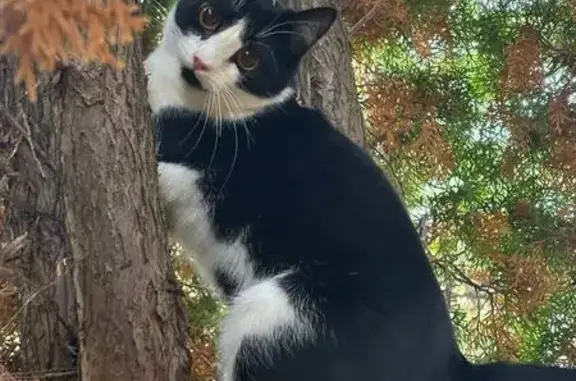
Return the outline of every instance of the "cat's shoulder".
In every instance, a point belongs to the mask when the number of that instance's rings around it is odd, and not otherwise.
[[[311,124],[326,123],[327,121],[324,117],[323,113],[315,108],[311,108],[300,105],[294,98],[276,107],[269,109],[264,118],[268,121],[274,120],[282,124],[288,123],[292,124],[300,122],[306,124]]]
[[[262,120],[266,126],[273,126],[277,132],[283,131],[284,134],[288,134],[298,139],[302,139],[301,143],[307,142],[311,144],[328,144],[334,139],[338,140],[342,139],[346,140],[346,138],[329,120],[321,110],[302,106],[295,101],[291,101],[272,111]]]

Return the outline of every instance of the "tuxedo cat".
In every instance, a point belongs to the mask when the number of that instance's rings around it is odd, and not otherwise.
[[[230,305],[219,340],[220,378],[224,381],[513,381],[576,381],[575,371],[539,367],[499,365],[471,366],[458,351],[441,291],[405,208],[388,181],[366,152],[333,127],[320,112],[302,107],[295,100],[292,82],[302,56],[329,30],[337,14],[332,8],[318,8],[297,12],[275,6],[271,0],[180,0],[167,17],[161,43],[145,62],[149,73],[149,99],[158,132],[160,189],[171,234],[189,252],[202,276]]]

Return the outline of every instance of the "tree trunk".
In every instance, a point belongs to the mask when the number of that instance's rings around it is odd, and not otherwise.
[[[7,235],[12,239],[28,232],[26,246],[11,258],[11,264],[18,263],[26,277],[24,303],[21,334],[25,369],[44,372],[57,368],[73,368],[74,360],[68,347],[75,335],[79,342],[81,378],[85,380],[185,380],[190,375],[185,320],[179,297],[179,289],[170,266],[158,193],[154,141],[147,105],[141,46],[139,42],[120,53],[127,66],[120,73],[101,66],[64,68],[40,81],[38,103],[33,105],[25,100],[21,91],[12,84],[14,65],[7,59],[2,59],[0,76],[1,94],[0,117],[2,132],[15,137],[17,150],[7,174],[12,178],[6,212]]]
[[[35,106],[27,102],[22,91],[13,85],[14,60],[0,56],[0,123],[2,140],[10,149],[2,153],[4,164],[2,179],[6,210],[2,240],[9,242],[25,236],[23,243],[17,250],[9,253],[3,252],[0,265],[13,270],[23,305],[19,319],[20,325],[22,370],[32,377],[40,374],[53,373],[66,374],[68,379],[76,376],[75,357],[70,348],[75,345],[75,298],[71,286],[71,274],[68,259],[62,197],[64,192],[61,180],[59,139],[61,135],[61,124],[62,86],[58,83],[60,75],[42,79],[42,97]],[[2,332],[4,341],[10,332]],[[12,160],[7,159],[14,152]]]
[[[362,115],[357,93],[351,59],[351,50],[349,45],[347,32],[341,19],[338,19],[330,30],[307,55],[303,62],[298,76],[299,98],[304,105],[316,108],[324,112],[334,125],[349,136],[353,141],[364,146],[364,135]],[[330,6],[340,10],[343,0],[281,0],[291,9],[305,9],[322,6]]]

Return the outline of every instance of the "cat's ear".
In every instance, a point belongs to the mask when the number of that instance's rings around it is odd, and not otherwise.
[[[293,36],[291,46],[293,53],[297,55],[303,55],[328,31],[334,22],[337,16],[337,11],[329,7],[319,7],[298,12],[291,19],[295,34]]]

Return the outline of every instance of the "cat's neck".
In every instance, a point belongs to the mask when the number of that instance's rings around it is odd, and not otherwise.
[[[261,98],[237,89],[230,89],[216,93],[193,87],[186,83],[181,75],[181,65],[179,60],[168,53],[161,44],[147,59],[145,63],[148,79],[148,91],[149,103],[154,114],[165,108],[182,108],[206,114],[210,118],[215,120],[234,121],[252,118],[258,114],[272,107],[280,107],[294,96],[295,92],[292,87],[288,87],[275,96],[268,98]]]
[[[191,167],[203,171],[207,169],[220,170],[225,177],[232,162],[241,162],[243,157],[247,154],[251,156],[255,151],[266,150],[275,151],[278,143],[283,147],[286,142],[301,139],[321,127],[315,124],[309,125],[302,116],[310,113],[299,105],[295,99],[290,99],[279,109],[272,109],[253,118],[243,121],[225,121],[221,123],[215,119],[206,118],[197,112],[192,112],[182,108],[165,108],[154,115],[154,124],[158,141],[157,153],[159,161],[178,163],[185,163]],[[224,178],[213,177],[211,181],[217,183]]]

